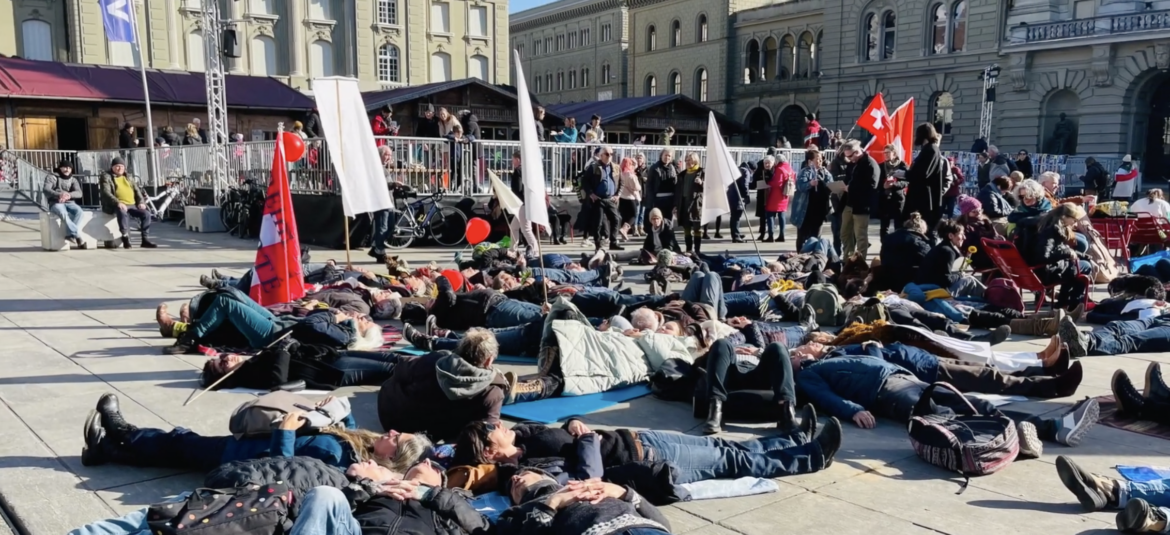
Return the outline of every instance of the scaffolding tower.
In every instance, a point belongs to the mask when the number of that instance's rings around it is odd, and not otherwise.
[[[996,64],[992,64],[984,69],[980,76],[983,83],[983,99],[981,109],[979,132],[979,137],[991,143],[990,137],[994,103],[996,99],[996,89],[997,79],[1000,72],[1000,67]]]
[[[208,142],[210,146],[211,161],[209,168],[216,203],[218,203],[222,184],[229,185],[227,148],[229,139],[227,119],[225,76],[223,48],[223,30],[224,22],[220,17],[220,2],[216,0],[202,2],[203,10],[205,66],[206,95],[208,110]]]

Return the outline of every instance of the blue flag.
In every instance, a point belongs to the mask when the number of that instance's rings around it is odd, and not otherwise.
[[[103,21],[107,37],[110,42],[135,42],[135,29],[132,0],[99,0],[102,11]]]

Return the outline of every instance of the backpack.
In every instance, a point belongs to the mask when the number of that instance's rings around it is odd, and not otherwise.
[[[814,308],[816,315],[816,322],[823,326],[842,326],[845,322],[845,312],[843,308],[844,301],[840,296],[836,287],[830,284],[814,284],[806,291],[805,302]]]
[[[871,324],[875,321],[880,320],[890,322],[890,317],[887,308],[876,298],[871,298],[862,304],[856,305],[850,308],[845,321],[845,325],[850,325],[856,322],[867,324]]]
[[[959,390],[947,383],[937,381],[925,389],[913,410],[908,427],[909,439],[917,455],[928,463],[962,475],[965,479],[958,494],[966,490],[970,477],[992,474],[1002,469],[1016,459],[1019,449],[1019,442],[1015,423],[1008,417],[1000,415],[980,415]],[[932,394],[935,388],[947,388],[965,401],[969,413],[944,415],[931,413]]]
[[[307,422],[304,427],[317,430],[341,423],[351,412],[350,404],[347,398],[335,398],[329,403],[317,409],[315,402],[302,395],[281,391],[276,391],[261,396],[254,400],[243,403],[233,413],[229,422],[229,430],[237,439],[269,437],[287,414],[293,411],[303,411]]]
[[[233,489],[198,489],[183,501],[163,503],[151,506],[147,513],[147,522],[152,535],[196,534],[201,535],[281,535],[291,530],[292,524],[289,518],[289,504],[293,499],[292,493],[286,484],[271,484],[263,486],[255,485]]]
[[[984,300],[991,305],[1003,308],[1015,310],[1019,312],[1024,312],[1024,304],[1021,291],[1013,280],[1005,278],[998,278],[989,282],[984,293]]]

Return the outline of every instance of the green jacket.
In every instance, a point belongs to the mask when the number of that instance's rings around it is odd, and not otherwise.
[[[117,211],[117,206],[119,202],[115,194],[115,178],[112,173],[107,171],[102,174],[99,180],[99,193],[101,208],[104,213],[109,214],[115,214]],[[127,176],[127,178],[134,188],[135,205],[146,203],[147,196],[145,192],[135,180]]]

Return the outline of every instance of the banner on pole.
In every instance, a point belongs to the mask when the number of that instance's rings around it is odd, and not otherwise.
[[[393,208],[393,201],[390,196],[385,173],[367,117],[366,109],[356,79],[331,77],[313,80],[312,87],[321,121],[321,125],[335,173],[340,186],[344,212],[347,217]]]
[[[551,231],[545,199],[547,195],[544,173],[544,166],[536,130],[534,114],[520,57],[518,51],[513,51],[517,87],[521,161],[523,180],[524,204],[522,208],[527,221]],[[539,251],[539,244],[535,245]]]
[[[731,211],[727,195],[727,190],[739,176],[739,169],[727,148],[722,138],[713,112],[709,112],[709,116],[707,136],[707,160],[704,172],[703,197],[703,206],[700,220],[700,224],[706,224],[714,221],[717,217],[727,214]]]
[[[132,0],[100,0],[100,4],[106,36],[109,42],[122,42],[135,43],[136,37]]]

